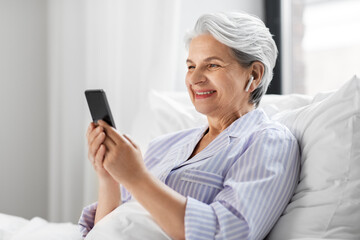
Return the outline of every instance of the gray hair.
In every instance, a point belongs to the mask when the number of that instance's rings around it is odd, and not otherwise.
[[[193,30],[187,33],[185,40],[186,48],[188,48],[192,39],[203,34],[210,34],[218,41],[230,48],[238,62],[244,67],[249,67],[253,62],[258,61],[264,65],[264,73],[261,81],[257,88],[251,93],[249,101],[257,107],[258,106],[263,95],[265,94],[273,76],[273,69],[275,65],[278,52],[276,45],[269,30],[265,25],[258,17],[242,12],[235,12],[231,13],[215,13],[202,15],[198,20]]]

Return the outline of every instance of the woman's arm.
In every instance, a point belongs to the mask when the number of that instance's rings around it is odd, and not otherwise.
[[[106,150],[105,157],[103,161],[103,166],[117,182],[121,183],[143,207],[147,210],[162,229],[173,239],[185,239],[185,232],[184,221],[186,202],[186,198],[169,187],[153,176],[145,167],[139,147],[135,144],[127,137],[119,134],[112,128],[103,121],[99,121],[99,125],[105,129],[106,137],[103,144]]]
[[[111,212],[121,204],[121,199],[120,188],[119,184],[115,181],[111,179],[111,181],[105,181],[101,180],[99,181],[98,200],[98,205],[96,211],[94,222],[94,224],[95,224],[105,216]]]
[[[88,153],[88,157],[94,168],[97,174],[99,182],[98,201],[94,222],[95,224],[105,216],[112,211],[121,204],[121,200],[120,187],[118,182],[112,178],[112,176],[105,170],[103,166],[103,162],[105,155],[106,150],[104,145],[102,145],[105,139],[105,134],[103,128],[92,123],[88,127],[87,135],[88,145],[89,150]]]

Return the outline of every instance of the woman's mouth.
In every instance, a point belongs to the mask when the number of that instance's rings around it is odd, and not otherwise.
[[[202,99],[210,97],[217,91],[213,90],[207,90],[205,91],[194,91],[195,93],[195,98],[198,99]]]

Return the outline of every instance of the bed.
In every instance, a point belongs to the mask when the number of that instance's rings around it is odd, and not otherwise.
[[[292,132],[298,140],[302,151],[300,181],[291,200],[286,209],[268,236],[267,240],[286,240],[343,239],[360,240],[360,79],[354,76],[340,88],[332,92],[320,93],[314,96],[309,96],[296,94],[284,95],[266,95],[260,105],[271,118],[285,124]],[[205,122],[205,118],[196,112],[185,92],[165,92],[151,91],[148,97],[147,105],[142,108],[134,121],[133,129],[130,135],[140,146],[144,153],[147,143],[154,137],[170,132],[201,125]],[[40,217],[27,220],[19,217],[0,214],[0,240],[35,239],[81,239],[76,225],[69,223],[50,223]],[[142,119],[147,119],[146,125]]]

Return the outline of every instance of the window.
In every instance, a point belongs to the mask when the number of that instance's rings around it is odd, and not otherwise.
[[[291,93],[293,92],[312,95],[320,91],[325,91],[338,88],[355,74],[360,74],[360,0],[282,0],[281,5],[282,53],[282,93]]]

